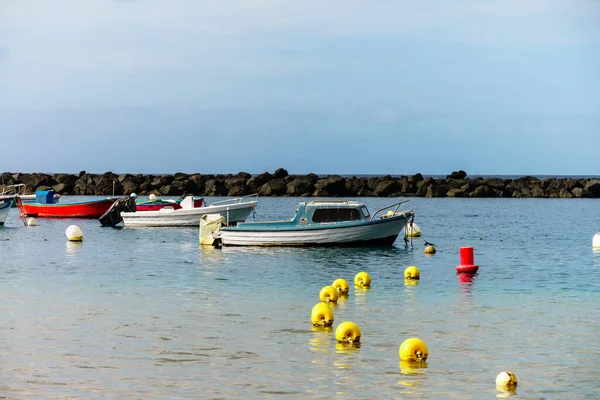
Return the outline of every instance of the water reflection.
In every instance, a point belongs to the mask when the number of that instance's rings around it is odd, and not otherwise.
[[[427,362],[418,362],[406,360],[402,360],[399,364],[400,370],[401,373],[407,375],[424,375],[424,371],[422,370],[427,368]]]
[[[359,350],[361,346],[360,342],[356,342],[351,344],[347,343],[337,342],[335,347],[336,351],[336,353],[342,354],[346,354],[353,353]]]
[[[69,257],[73,257],[79,252],[83,245],[83,241],[77,242],[66,241],[66,256]]]
[[[354,303],[357,305],[365,305],[368,303],[368,299],[367,292],[371,289],[369,288],[355,286],[355,290],[354,295],[355,293],[354,300],[355,298]]]
[[[496,395],[496,398],[505,398],[517,395],[516,387],[512,388],[508,387],[503,387],[497,386],[496,389],[501,392]]]

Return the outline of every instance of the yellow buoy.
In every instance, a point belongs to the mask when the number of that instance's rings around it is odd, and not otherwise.
[[[496,386],[503,388],[509,388],[513,387],[514,389],[518,383],[518,381],[516,375],[509,371],[504,371],[497,375],[496,380]]]
[[[430,245],[425,247],[424,252],[426,254],[435,254],[436,252],[436,250],[434,246],[432,245]]]
[[[366,272],[362,271],[362,272],[357,273],[354,278],[354,282],[356,286],[363,287],[369,287],[371,283],[371,279],[370,275]]]
[[[349,321],[345,321],[340,324],[336,329],[335,334],[336,339],[340,342],[344,343],[348,343],[350,344],[359,342],[361,337],[361,332],[359,327],[354,323]]]
[[[428,350],[427,346],[421,339],[417,338],[409,338],[404,341],[401,345],[399,349],[399,355],[401,360],[410,361],[425,361],[428,356]]]
[[[314,326],[322,326],[326,327],[332,325],[334,321],[334,317],[333,313],[331,309],[327,304],[321,302],[317,304],[312,308],[311,317],[311,321]]]
[[[600,232],[598,233],[596,233],[593,238],[592,245],[593,248],[600,248]]]
[[[331,286],[326,286],[321,289],[319,296],[320,300],[327,303],[330,302],[337,302],[338,298],[338,291],[334,288]]]
[[[411,280],[412,279],[416,280],[420,279],[420,273],[419,269],[415,266],[410,266],[405,269],[404,274],[405,279]]]
[[[347,294],[349,291],[349,286],[348,282],[344,279],[340,278],[341,279],[337,279],[332,283],[332,287],[333,287],[337,290],[339,294]]]
[[[405,232],[407,237],[420,237],[421,235],[421,231],[419,227],[416,223],[411,223],[413,224],[409,224],[405,229]]]
[[[27,226],[35,226],[37,225],[37,221],[34,217],[30,217],[26,219],[26,222]]]
[[[67,228],[66,233],[66,235],[69,241],[82,241],[83,239],[83,234],[80,228],[76,225],[71,225]]]

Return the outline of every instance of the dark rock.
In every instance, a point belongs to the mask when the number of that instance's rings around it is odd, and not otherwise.
[[[337,175],[333,175],[323,179],[319,179],[315,184],[315,190],[312,196],[319,197],[330,197],[347,196],[347,190],[345,184],[345,179]]]
[[[560,198],[571,198],[574,196],[566,189],[564,188],[560,190],[559,195]]]
[[[117,196],[123,195],[123,189],[121,184],[118,180],[118,176],[114,175],[114,176],[105,174],[97,181],[94,194],[97,195],[113,195]]]
[[[224,196],[228,194],[228,190],[225,186],[224,182],[219,179],[212,179],[205,182],[205,187],[204,194],[210,196]]]
[[[416,185],[416,184],[424,179],[421,173],[416,173],[418,174],[412,175],[412,176],[408,178],[409,182]]]
[[[568,179],[567,179],[564,185],[565,189],[569,191],[570,192],[577,187],[583,188],[583,186],[580,181],[575,179],[570,178]]]
[[[596,179],[588,180],[584,187],[584,189],[591,193],[594,197],[600,197],[600,180]]]
[[[189,179],[189,175],[185,173],[179,172],[178,172],[174,174],[173,179],[176,181],[180,181],[187,180]]]
[[[287,183],[287,187],[286,194],[293,196],[297,196],[306,193],[311,193],[315,190],[314,186],[317,180],[318,180],[317,176],[313,174],[314,175],[300,176],[296,177],[295,179]]]
[[[499,178],[489,178],[485,180],[485,184],[488,186],[493,189],[497,189],[501,191],[503,191],[505,187],[505,182],[503,179]]]
[[[427,187],[427,191],[425,197],[430,197],[428,198],[437,197],[445,197],[448,191],[448,190],[445,186],[441,186],[437,184],[433,183],[435,184],[431,184]]]
[[[466,178],[467,174],[465,171],[461,170],[457,171],[455,171],[451,173],[451,174],[446,177],[449,179],[455,179],[462,180]]]
[[[43,186],[50,187],[59,183],[49,175],[41,173],[33,173],[31,174],[23,174],[20,178],[21,182],[25,184],[27,191],[31,192],[35,192],[36,188]]]
[[[279,168],[274,172],[273,177],[275,179],[283,179],[287,177],[288,175],[288,171],[282,168]]]
[[[367,178],[359,178],[353,177],[346,179],[345,185],[348,196],[354,196],[352,197],[360,196],[364,196],[365,192],[373,193],[368,189],[367,182]]]
[[[169,185],[173,182],[174,178],[172,175],[160,175],[162,176],[157,176],[152,180],[151,184],[153,188],[160,188],[164,186]]]
[[[374,195],[378,197],[388,197],[392,194],[398,192],[402,192],[402,186],[399,180],[391,178],[387,179],[383,179],[378,182],[375,186],[373,190]]]
[[[498,197],[497,193],[493,189],[486,185],[482,185],[475,188],[473,192],[469,194],[471,198],[472,197],[479,198],[494,197]]]
[[[448,197],[469,197],[460,189],[459,189],[456,188],[448,190],[448,191],[446,195]]]
[[[78,175],[78,179],[82,177],[88,173],[84,170],[83,170],[79,172]]]
[[[205,184],[207,180],[207,176],[199,174],[194,174],[189,177],[189,181],[191,190],[192,193],[197,194],[201,194],[205,192]]]
[[[260,196],[279,196],[287,194],[287,185],[284,179],[275,179],[260,187],[258,194]]]
[[[246,184],[248,185],[249,189],[252,193],[254,193],[258,192],[259,188],[263,186],[265,184],[273,179],[273,177],[270,173],[266,172],[263,173],[249,179]]]
[[[580,187],[575,187],[571,192],[572,196],[576,198],[592,198],[594,197],[592,193],[587,190]]]

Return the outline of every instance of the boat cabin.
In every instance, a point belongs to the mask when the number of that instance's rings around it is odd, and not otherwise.
[[[370,220],[370,215],[368,210],[364,204],[352,201],[332,200],[317,200],[319,201],[301,202],[297,207],[295,216],[292,220],[299,224],[334,223],[348,221],[353,221]]]

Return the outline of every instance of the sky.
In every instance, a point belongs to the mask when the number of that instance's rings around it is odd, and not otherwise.
[[[444,175],[461,168],[471,174],[500,175],[600,175],[600,1],[596,0],[378,0],[304,0],[299,2],[276,0],[0,0],[0,172],[55,172],[204,173],[271,172],[281,167],[293,174],[414,174]]]

